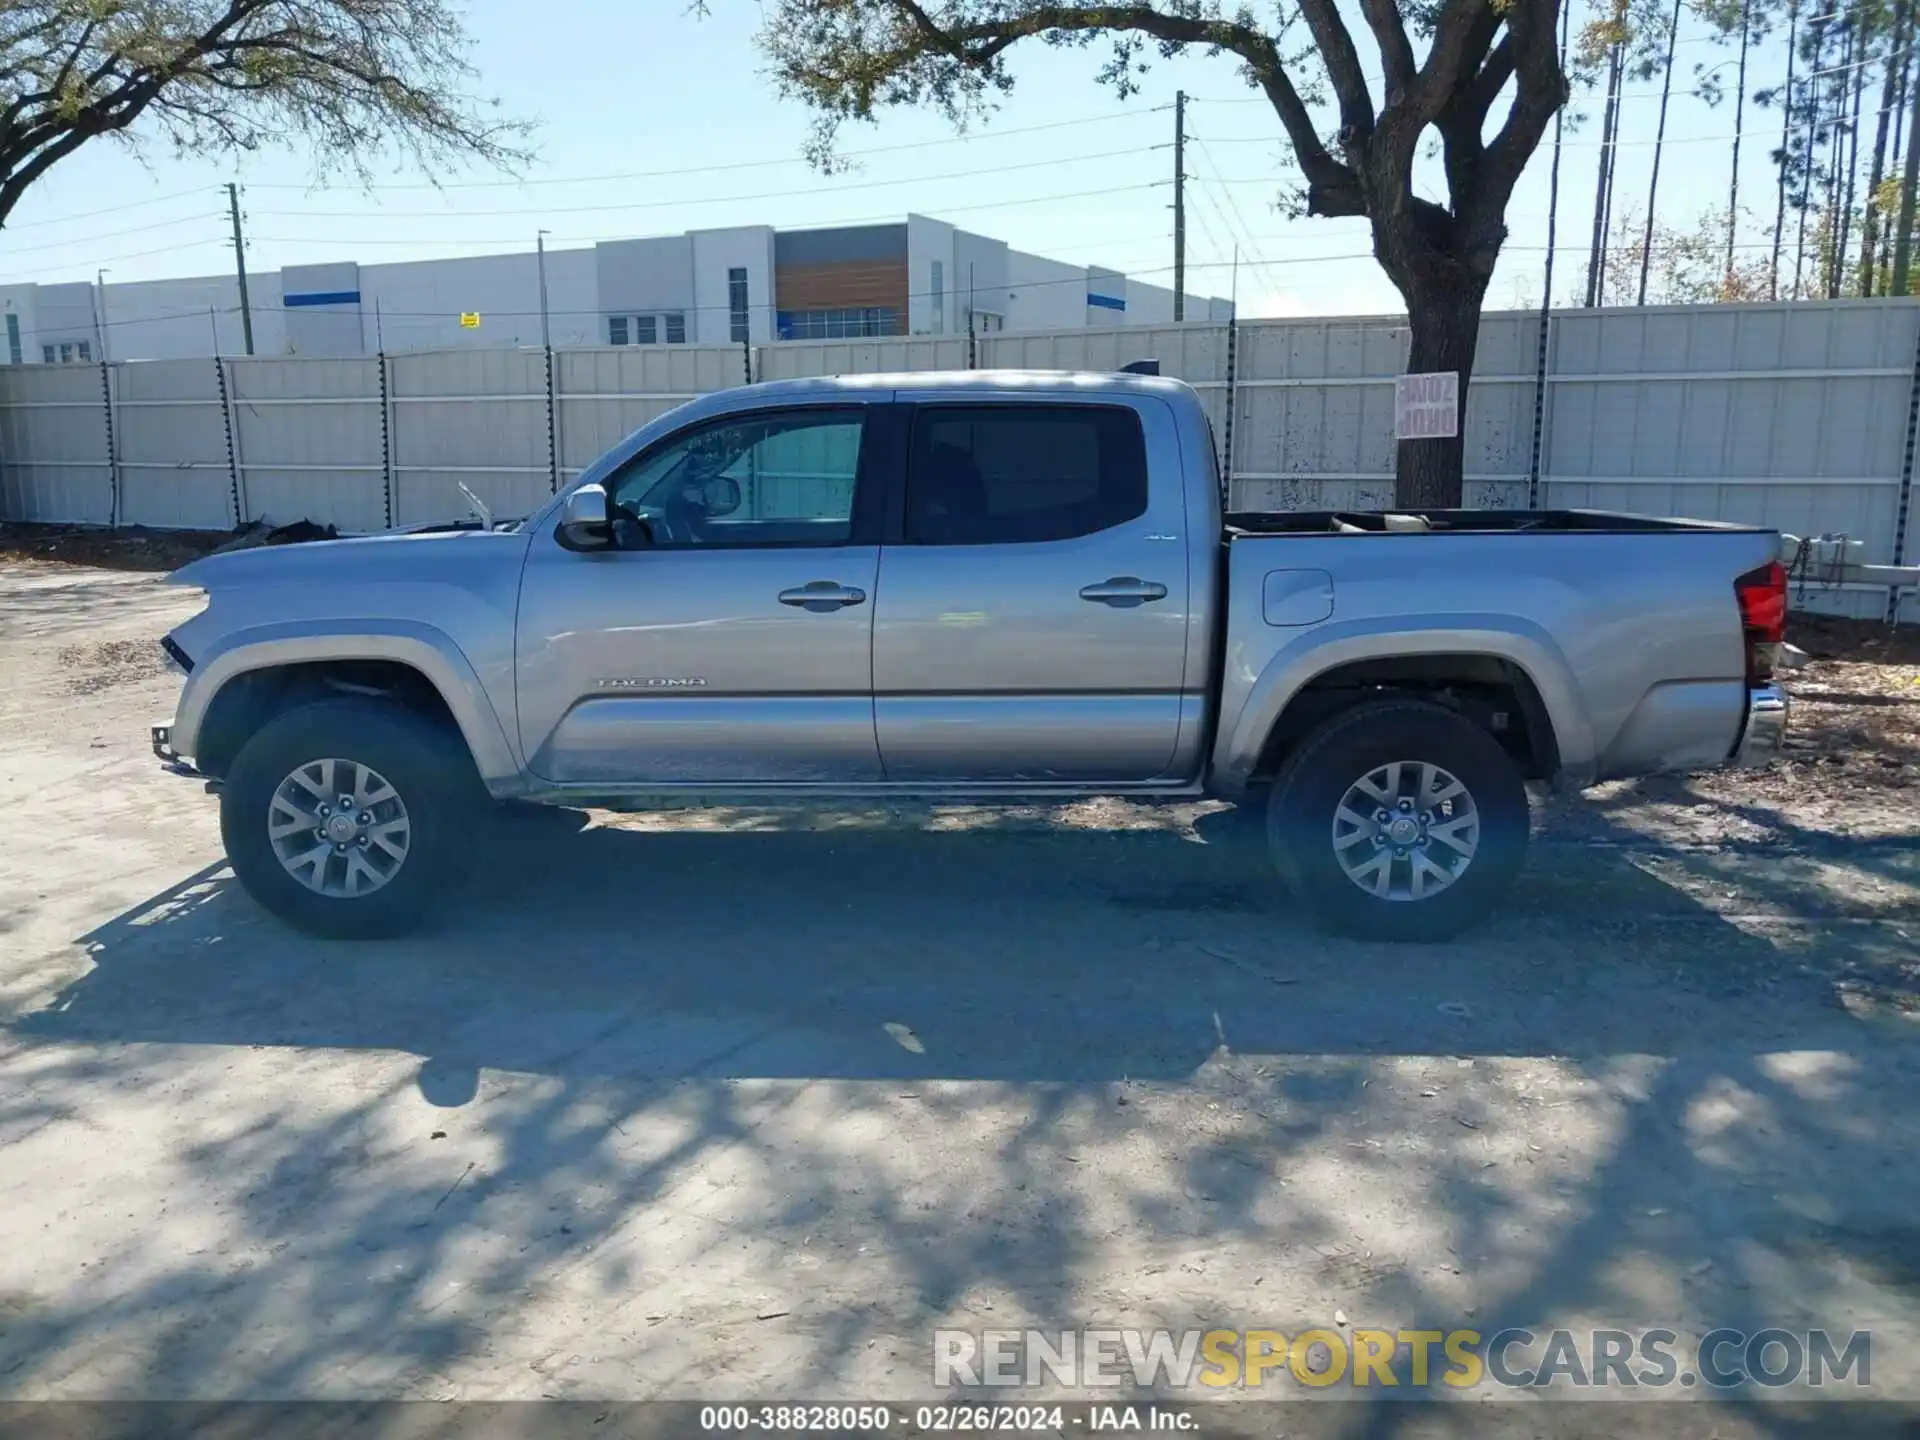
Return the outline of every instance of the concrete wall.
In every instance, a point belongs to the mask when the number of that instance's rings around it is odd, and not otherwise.
[[[1009,296],[1006,328],[1033,331],[1079,328],[1085,325],[1086,269],[1009,248],[1006,258]]]
[[[958,299],[955,330],[965,333],[967,308],[1006,319],[1009,307],[1007,277],[1009,248],[1005,242],[962,230],[955,230],[953,240],[954,263],[952,284]]]
[[[954,226],[925,216],[909,215],[907,223],[908,245],[908,334],[953,334],[953,320],[958,310],[954,303]],[[936,296],[934,284],[936,264],[939,268],[940,287]]]
[[[540,345],[541,335],[538,257],[532,253],[370,266],[362,269],[361,333],[354,354],[398,353],[426,349]],[[604,339],[596,306],[598,290],[594,250],[552,250],[546,257],[549,315],[553,344],[591,344]],[[467,329],[458,323],[461,313],[479,314],[479,326]]]
[[[771,227],[758,226],[696,231],[691,233],[694,286],[694,314],[689,314],[689,340],[699,344],[731,344],[731,319],[728,271],[735,267],[747,270],[750,343],[763,343],[773,339],[774,233]]]
[[[691,236],[681,235],[599,243],[594,250],[598,295],[591,308],[597,312],[591,336],[581,344],[608,344],[607,316],[685,312],[690,318],[695,305],[694,250]]]

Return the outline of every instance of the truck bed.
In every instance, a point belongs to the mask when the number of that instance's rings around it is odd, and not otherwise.
[[[1756,534],[1756,527],[1727,523],[1579,509],[1553,510],[1456,509],[1409,512],[1381,511],[1230,512],[1224,517],[1227,535],[1322,535],[1410,533],[1452,533],[1456,534],[1545,533],[1614,534],[1727,532]]]

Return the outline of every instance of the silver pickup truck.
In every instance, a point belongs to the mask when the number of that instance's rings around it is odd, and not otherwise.
[[[1781,744],[1787,703],[1769,677],[1787,608],[1774,531],[1583,511],[1225,514],[1208,416],[1186,384],[1138,375],[973,372],[818,379],[757,385],[696,399],[638,430],[526,520],[215,555],[176,572],[210,602],[162,642],[187,679],[173,720],[153,730],[154,751],[175,770],[217,782],[225,847],[242,885],[298,928],[338,937],[393,934],[412,924],[474,858],[488,799],[578,805],[632,795],[933,797],[1222,796],[1265,804],[1273,860],[1306,909],[1333,928],[1372,937],[1427,940],[1453,934],[1500,898],[1521,864],[1528,839],[1528,780],[1579,788],[1607,778],[1765,760]]]

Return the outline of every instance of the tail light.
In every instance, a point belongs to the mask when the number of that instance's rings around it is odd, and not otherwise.
[[[1786,570],[1780,562],[1775,561],[1740,576],[1734,583],[1745,638],[1747,678],[1752,681],[1771,679],[1779,648],[1784,641],[1788,607]]]

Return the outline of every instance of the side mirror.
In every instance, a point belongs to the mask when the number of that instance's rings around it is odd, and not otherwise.
[[[738,510],[742,502],[742,492],[738,481],[729,476],[716,476],[706,482],[702,489],[706,511],[709,516],[723,516],[731,514]]]
[[[555,533],[558,543],[569,550],[584,552],[613,549],[614,541],[610,499],[604,487],[598,484],[586,484],[569,493],[564,502]]]

